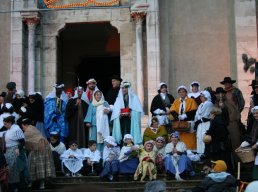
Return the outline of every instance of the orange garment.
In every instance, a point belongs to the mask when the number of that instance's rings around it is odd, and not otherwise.
[[[195,132],[191,133],[192,132],[181,132],[179,133],[180,137],[180,140],[186,144],[187,149],[194,150],[196,149],[196,142],[197,144],[196,134]],[[195,110],[197,110],[197,106],[198,107],[194,99],[186,97],[184,100],[185,101],[184,112],[185,113]],[[170,109],[170,112],[175,112],[179,115],[180,114],[179,109],[180,111],[181,99],[182,98],[177,98],[172,105]],[[175,117],[171,118],[174,119],[174,118]]]

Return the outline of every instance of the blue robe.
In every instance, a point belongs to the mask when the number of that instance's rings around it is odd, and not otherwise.
[[[44,107],[44,123],[46,131],[46,135],[49,139],[51,131],[52,132],[56,132],[59,133],[62,138],[67,137],[68,137],[68,126],[66,121],[65,118],[66,101],[62,100],[61,101],[61,112],[60,114],[56,106],[56,98],[48,98],[45,100]],[[55,123],[54,119],[58,120]]]
[[[96,111],[97,107],[96,107],[91,103],[90,102],[88,109],[87,114],[84,120],[85,123],[90,123],[91,125],[91,127],[89,129],[89,140],[92,140],[97,141],[97,149],[102,152],[104,147],[104,141],[103,143],[99,143],[97,139],[97,133],[96,116]],[[106,102],[104,102],[104,106],[108,106],[108,103]]]

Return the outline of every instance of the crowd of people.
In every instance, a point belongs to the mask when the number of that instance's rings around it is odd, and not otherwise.
[[[241,113],[245,104],[241,91],[233,85],[236,81],[227,76],[220,83],[225,87],[218,87],[214,90],[210,87],[205,88],[201,91],[199,82],[192,81],[189,92],[187,86],[181,85],[177,88],[177,98],[168,93],[168,85],[163,82],[159,84],[156,95],[151,102],[149,124],[142,135],[141,118],[144,114],[142,105],[138,97],[134,92],[129,81],[123,81],[120,76],[115,75],[111,78],[112,88],[106,93],[102,93],[97,86],[97,81],[93,78],[86,81],[86,90],[82,87],[69,88],[65,89],[65,84],[57,83],[53,86],[53,90],[44,99],[40,92],[30,92],[27,97],[22,90],[16,90],[16,82],[7,82],[7,92],[0,93],[0,116],[1,160],[1,169],[6,170],[8,182],[2,182],[2,188],[15,191],[24,186],[30,186],[35,179],[40,181],[39,189],[45,189],[45,179],[57,176],[56,172],[61,171],[66,177],[74,177],[99,175],[103,180],[116,181],[119,174],[131,175],[131,179],[143,181],[147,180],[156,180],[158,173],[166,173],[169,179],[183,180],[196,174],[191,162],[213,160],[212,171],[217,172],[215,168],[218,162],[224,162],[223,174],[213,175],[208,179],[221,176],[225,178],[236,171],[235,166],[238,160],[234,152],[238,148],[243,148],[249,146],[256,150],[258,143],[257,139],[258,135],[258,82],[253,80],[251,85],[253,89],[247,128],[243,128],[241,121]],[[258,161],[255,161],[253,176],[254,179],[258,178]],[[206,185],[212,181],[206,181]]]

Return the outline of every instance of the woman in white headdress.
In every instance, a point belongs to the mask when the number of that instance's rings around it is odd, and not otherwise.
[[[193,98],[196,102],[199,106],[200,105],[202,101],[201,102],[200,95],[200,83],[196,81],[193,81],[190,85],[190,93],[188,93],[188,97],[191,98]]]
[[[138,97],[131,89],[131,83],[127,82],[123,82],[121,87],[117,98],[115,103],[114,104],[113,113],[112,111],[111,121],[113,121],[113,129],[112,133],[113,137],[117,140],[115,141],[120,144],[125,134],[130,134],[132,135],[134,140],[132,141],[136,144],[141,144],[142,142],[141,129],[141,116],[143,115],[143,111],[142,106]]]
[[[201,92],[200,97],[202,102],[199,106],[196,113],[195,118],[195,125],[194,127],[197,132],[197,153],[202,154],[204,153],[205,145],[205,144],[203,141],[203,137],[207,130],[209,129],[210,125],[210,112],[213,106],[213,104],[211,101],[211,96],[209,92],[205,90]]]
[[[110,108],[108,104],[104,99],[103,93],[99,90],[96,90],[93,94],[93,98],[92,103],[89,104],[89,106],[86,117],[85,117],[84,121],[89,129],[89,140],[93,140],[97,141],[97,149],[102,152],[104,147],[104,139],[110,135],[109,131],[109,127],[108,114],[110,110]]]
[[[152,114],[152,116],[156,116],[158,118],[160,126],[161,125],[165,125],[169,124],[168,118],[169,110],[169,109],[174,101],[174,97],[170,94],[168,93],[167,88],[167,84],[166,84],[163,82],[161,82],[158,87],[158,95],[155,96],[152,101],[150,111]]]
[[[194,99],[188,97],[187,94],[187,89],[186,87],[182,85],[183,86],[179,86],[177,90],[178,92],[178,96],[180,96],[176,99],[175,100],[170,109],[171,114],[172,116],[172,120],[175,121],[179,121],[177,120],[183,121],[187,121],[192,124],[192,123],[194,119],[197,108],[197,105]],[[193,129],[193,126],[191,126],[191,130],[187,132],[181,132],[179,133],[181,140],[182,141],[186,144],[187,148],[187,149],[194,150],[196,149],[196,135]]]

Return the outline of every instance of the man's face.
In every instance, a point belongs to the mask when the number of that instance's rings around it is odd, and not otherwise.
[[[78,89],[77,94],[78,92],[78,96],[80,99],[83,93],[83,90],[82,89]]]
[[[88,88],[91,90],[94,90],[96,85],[96,84],[92,82],[88,84]]]
[[[127,94],[128,94],[128,88],[127,87],[123,87],[122,90],[122,91],[124,95]]]
[[[120,87],[121,82],[120,81],[116,79],[112,79],[112,87],[115,88]]]
[[[16,89],[8,89],[7,92],[8,95],[13,95],[16,91]]]
[[[227,89],[231,88],[232,86],[232,84],[228,82],[227,81],[224,85],[224,88]]]
[[[0,96],[0,102],[1,104],[4,103],[4,97]]]
[[[56,88],[56,95],[60,96],[62,92],[62,88]]]
[[[206,165],[205,164],[202,170],[202,171],[205,176],[209,174],[211,172],[212,168]]]
[[[67,92],[66,94],[68,99],[72,98],[72,93],[71,92]]]

